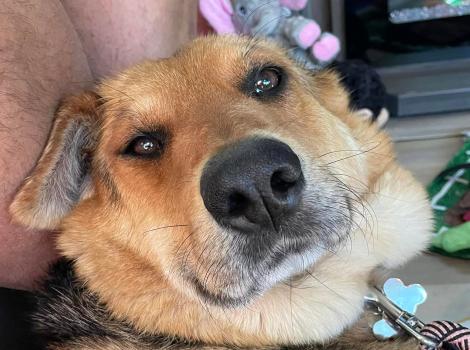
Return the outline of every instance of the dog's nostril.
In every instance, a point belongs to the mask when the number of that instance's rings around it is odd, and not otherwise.
[[[235,193],[230,194],[228,200],[228,213],[232,216],[240,216],[244,214],[248,208],[250,203],[250,200],[244,195],[238,192],[233,192]]]
[[[297,184],[298,179],[298,175],[287,172],[283,170],[279,170],[274,172],[271,178],[271,186],[273,193],[278,195],[282,195],[286,194],[289,190]]]

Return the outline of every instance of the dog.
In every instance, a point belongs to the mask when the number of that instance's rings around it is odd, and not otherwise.
[[[357,117],[349,107],[349,98],[335,74],[328,70],[310,72],[288,58],[286,52],[270,42],[239,37],[208,37],[197,39],[170,58],[142,63],[100,83],[95,90],[67,98],[57,110],[50,137],[38,164],[21,187],[10,207],[13,220],[30,228],[52,230],[63,259],[54,266],[39,296],[34,318],[38,331],[47,337],[49,349],[269,348],[304,347],[311,349],[416,349],[415,341],[377,342],[366,328],[363,313],[363,297],[379,272],[401,265],[425,248],[431,232],[431,210],[424,190],[413,177],[396,162],[390,139],[374,125]]]

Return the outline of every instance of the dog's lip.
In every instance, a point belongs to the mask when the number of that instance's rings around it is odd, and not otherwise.
[[[305,270],[302,271],[293,275],[287,279],[287,281],[295,283],[298,282],[300,282],[306,279],[307,278],[312,276],[311,269],[312,267],[310,266],[308,267],[306,267]]]
[[[224,293],[219,293],[217,294],[212,292],[204,286],[204,285],[194,274],[190,279],[198,294],[215,305],[219,306],[228,307],[226,306],[235,307],[242,306],[247,304],[252,298],[252,296],[258,293],[258,289],[254,286],[250,287],[243,296],[235,297],[230,296]]]

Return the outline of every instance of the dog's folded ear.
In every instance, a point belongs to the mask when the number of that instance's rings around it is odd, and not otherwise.
[[[36,166],[28,178],[24,182],[10,206],[10,212],[14,221],[31,228],[42,229],[55,229],[62,218],[69,212],[82,196],[84,192],[90,184],[89,174],[91,158],[95,149],[98,126],[99,97],[95,93],[87,92],[65,99],[57,111],[47,144]]]

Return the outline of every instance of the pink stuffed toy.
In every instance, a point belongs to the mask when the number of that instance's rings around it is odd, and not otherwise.
[[[311,66],[323,65],[333,60],[337,55],[340,49],[340,43],[337,37],[330,33],[321,33],[321,29],[315,21],[294,14],[291,12],[302,10],[307,4],[307,0],[232,0],[199,0],[200,12],[218,34],[245,34],[253,36],[265,36],[273,39],[283,46],[289,48],[289,53],[295,58]]]

